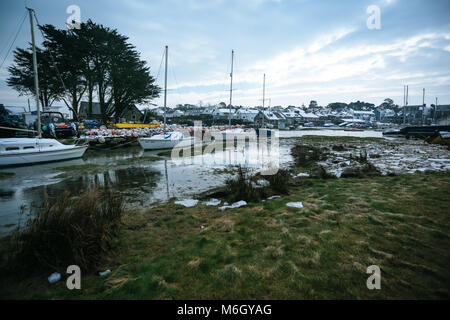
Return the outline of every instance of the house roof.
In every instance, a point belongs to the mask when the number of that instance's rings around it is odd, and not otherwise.
[[[268,120],[275,120],[273,121],[282,120],[286,118],[282,115],[282,114],[278,112],[265,111],[263,112],[265,116]]]

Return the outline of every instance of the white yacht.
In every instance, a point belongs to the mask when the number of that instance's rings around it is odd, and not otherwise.
[[[165,75],[164,98],[164,132],[160,134],[155,135],[151,137],[139,138],[138,141],[142,148],[146,150],[169,149],[178,146],[182,147],[189,146],[193,144],[193,137],[187,136],[182,133],[183,132],[175,131],[166,132],[166,116],[167,94],[167,77],[168,55],[168,46],[165,46]]]
[[[22,165],[79,158],[84,154],[88,146],[65,145],[54,139],[42,139],[41,122],[39,100],[39,85],[35,43],[33,27],[33,9],[27,8],[30,18],[32,42],[34,77],[36,95],[36,104],[38,128],[38,137],[34,138],[0,138],[0,167]],[[22,129],[14,129],[20,131]]]
[[[72,159],[81,157],[87,149],[87,145],[82,146],[72,145],[65,145],[54,139],[24,138],[0,138],[0,167],[8,166],[32,164],[39,163]]]
[[[193,144],[193,137],[186,136],[181,132],[167,132],[160,134],[158,134],[148,138],[139,138],[139,143],[143,149],[148,150],[166,149],[170,149],[176,146],[181,147],[185,147],[189,146]]]

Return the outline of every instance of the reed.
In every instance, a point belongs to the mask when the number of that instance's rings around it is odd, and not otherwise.
[[[256,187],[252,180],[252,177],[248,169],[238,166],[237,173],[237,177],[226,180],[226,197],[228,201],[234,202],[242,200],[249,202],[257,202],[261,200],[266,196],[266,192],[265,188],[260,188]]]
[[[96,189],[91,189],[78,196],[74,196],[67,192],[54,199],[46,197],[40,207],[32,209],[32,214],[23,227],[19,227],[10,238],[10,245],[7,269],[14,268],[15,274],[19,268],[22,272],[35,271],[46,269],[59,270],[73,264],[80,266],[83,271],[90,271],[100,266],[111,249],[114,238],[119,234],[121,223],[121,217],[123,213],[123,199],[116,191],[100,191]]]

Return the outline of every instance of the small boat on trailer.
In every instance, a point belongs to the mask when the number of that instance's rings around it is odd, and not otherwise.
[[[57,161],[73,159],[82,157],[88,146],[86,145],[81,146],[73,145],[65,145],[54,139],[24,138],[0,138],[0,167],[25,165]]]

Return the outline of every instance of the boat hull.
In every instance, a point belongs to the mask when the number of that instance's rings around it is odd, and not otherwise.
[[[88,146],[74,146],[68,148],[56,150],[50,150],[40,151],[25,153],[16,153],[0,155],[0,167],[14,166],[18,166],[34,164],[66,160],[78,158],[82,157]]]
[[[171,149],[175,147],[175,146],[182,147],[187,147],[193,144],[193,140],[191,137],[188,138],[174,140],[162,139],[140,138],[138,141],[141,146],[144,150],[154,150]]]

